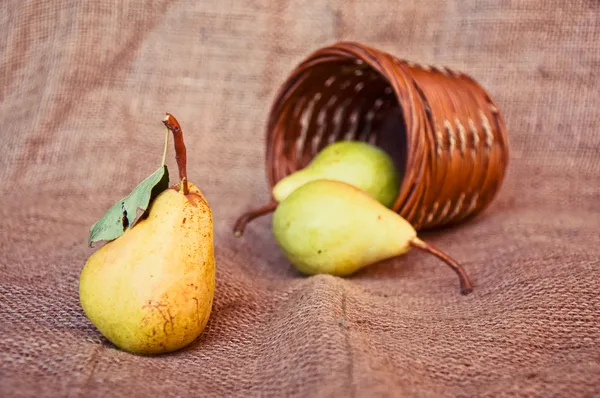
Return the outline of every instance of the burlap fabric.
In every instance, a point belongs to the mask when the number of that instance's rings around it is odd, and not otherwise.
[[[0,197],[0,396],[96,397],[179,396],[539,396],[590,397],[600,395],[600,185],[600,7],[596,1],[495,2],[491,1],[366,2],[348,1],[157,1],[95,2],[11,0],[0,4]],[[270,215],[251,224],[242,240],[232,237],[231,228],[237,214],[269,199],[263,164],[265,119],[275,93],[294,65],[316,48],[344,39],[355,40],[417,62],[443,64],[470,73],[495,97],[506,118],[511,146],[511,161],[506,181],[493,205],[477,219],[458,227],[424,235],[461,261],[473,279],[476,291],[466,298],[458,294],[456,276],[434,257],[418,252],[368,268],[352,278],[302,277],[285,261],[270,234]],[[214,312],[203,336],[186,351],[148,359],[121,352],[106,342],[82,313],[77,294],[79,273],[91,250],[86,245],[88,227],[112,204],[156,168],[160,161],[163,133],[160,121],[167,110],[182,123],[187,146],[189,179],[202,188],[214,210],[218,272]],[[172,149],[168,166],[176,170]]]

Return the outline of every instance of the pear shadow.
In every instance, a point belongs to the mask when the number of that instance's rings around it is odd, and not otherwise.
[[[383,278],[388,279],[397,279],[407,278],[415,274],[419,265],[417,261],[411,261],[405,256],[396,257],[376,262],[366,266],[347,277],[350,279],[365,280],[378,280]]]
[[[207,346],[214,346],[214,343],[218,342],[218,320],[215,320],[213,316],[211,315],[204,329],[199,336],[186,346],[176,351],[169,353],[163,353],[156,355],[157,357],[168,356],[191,354],[200,350]]]

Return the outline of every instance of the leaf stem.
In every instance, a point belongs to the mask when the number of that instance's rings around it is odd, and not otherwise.
[[[260,208],[246,212],[239,217],[234,226],[234,236],[238,237],[242,236],[245,228],[248,223],[252,220],[261,216],[269,213],[275,210],[278,204],[277,202],[271,202]]]
[[[168,142],[170,131],[168,128],[166,128],[165,137],[164,149],[162,161],[162,166],[165,166],[166,162],[166,158],[168,149]]]
[[[171,131],[174,137],[174,144],[175,148],[177,165],[178,165],[181,190],[184,195],[188,193],[187,175],[186,166],[186,148],[184,143],[182,130],[177,120],[169,113],[167,113],[163,121],[167,129]]]
[[[409,242],[414,247],[418,248],[427,252],[434,255],[443,261],[455,271],[458,275],[460,284],[461,294],[466,295],[472,292],[473,289],[472,284],[468,276],[465,271],[459,263],[441,250],[431,244],[427,243],[423,241],[417,237],[416,237]]]

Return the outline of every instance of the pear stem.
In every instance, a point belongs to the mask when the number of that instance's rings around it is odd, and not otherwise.
[[[234,236],[238,237],[242,236],[245,228],[248,223],[254,219],[271,212],[275,210],[278,204],[277,202],[272,202],[262,207],[248,212],[241,215],[236,222],[234,226]]]
[[[167,113],[163,121],[167,129],[171,131],[174,137],[174,144],[175,148],[177,165],[178,165],[180,182],[181,191],[184,195],[188,194],[187,174],[186,167],[186,148],[184,143],[182,130],[177,120],[171,114]]]
[[[442,260],[456,272],[459,278],[461,294],[466,295],[472,292],[473,289],[472,284],[468,276],[465,271],[459,263],[451,257],[433,245],[423,241],[417,237],[416,237],[409,242],[412,246],[425,251],[436,256],[437,257]]]

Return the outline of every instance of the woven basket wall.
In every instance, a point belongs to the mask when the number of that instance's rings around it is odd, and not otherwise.
[[[469,76],[442,66],[419,65],[358,43],[343,42],[317,50],[294,69],[277,94],[269,115],[267,131],[266,169],[270,187],[287,175],[306,166],[319,150],[331,142],[347,139],[366,141],[381,147],[391,154],[403,176],[402,184],[393,209],[420,230],[460,222],[482,211],[494,198],[503,180],[508,161],[508,147],[505,125],[498,108],[483,88]]]

